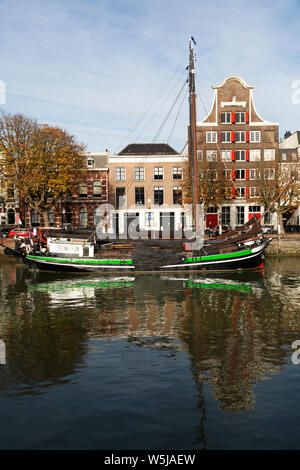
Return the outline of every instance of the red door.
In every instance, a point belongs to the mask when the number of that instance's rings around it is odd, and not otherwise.
[[[255,213],[249,212],[249,221],[255,214],[258,219],[261,217],[261,213]]]
[[[207,213],[206,216],[206,227],[208,228],[210,225],[210,228],[215,228],[218,224],[218,214],[212,213]]]

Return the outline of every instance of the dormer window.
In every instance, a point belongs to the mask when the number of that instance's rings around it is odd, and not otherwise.
[[[94,168],[95,160],[91,158],[88,158],[87,163],[87,167],[90,168]]]

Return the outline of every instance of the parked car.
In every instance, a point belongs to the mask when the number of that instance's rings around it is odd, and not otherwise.
[[[261,229],[263,233],[268,234],[275,233],[274,227],[272,226],[261,226]]]
[[[4,227],[0,229],[0,237],[3,238],[7,238],[12,228],[10,227]]]
[[[16,239],[19,238],[28,239],[29,237],[29,231],[25,229],[13,229],[9,231],[8,238],[12,238]]]

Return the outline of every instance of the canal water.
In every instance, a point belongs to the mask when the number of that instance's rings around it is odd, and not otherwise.
[[[300,339],[300,258],[267,261],[264,271],[220,274],[179,274],[106,276],[91,274],[76,274],[34,273],[12,260],[0,257],[0,338],[1,342],[0,387],[0,449],[107,449],[111,450],[140,449],[300,449],[300,366],[292,358],[300,358],[291,343]]]

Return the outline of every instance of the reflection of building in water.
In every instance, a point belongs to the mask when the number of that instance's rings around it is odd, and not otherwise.
[[[55,381],[74,371],[79,364],[83,363],[87,350],[87,338],[103,338],[126,339],[141,347],[167,351],[173,356],[185,350],[189,353],[194,380],[198,384],[199,402],[203,404],[203,383],[210,382],[213,395],[220,403],[221,408],[234,410],[249,409],[254,406],[255,398],[253,387],[256,382],[278,372],[290,353],[282,347],[300,337],[300,315],[295,306],[298,279],[295,278],[295,290],[290,276],[286,278],[284,270],[277,270],[277,278],[271,273],[260,280],[242,281],[242,274],[237,280],[218,277],[206,278],[189,275],[177,277],[140,275],[134,279],[106,277],[102,279],[70,277],[59,278],[44,275],[28,278],[28,272],[11,264],[0,268],[2,308],[0,327],[2,338],[8,345],[8,361],[13,375],[26,383],[26,376],[33,380],[52,380],[55,368]],[[21,367],[20,362],[25,353],[26,357]]]

